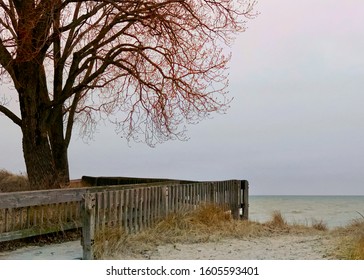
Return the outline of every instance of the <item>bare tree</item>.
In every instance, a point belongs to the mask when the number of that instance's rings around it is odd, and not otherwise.
[[[245,20],[253,15],[254,2],[241,0],[98,0],[0,0],[0,77],[9,79],[19,100],[20,116],[10,110],[4,102],[0,105],[0,111],[20,127],[23,137],[23,148],[28,177],[33,189],[58,187],[69,182],[67,151],[75,123],[79,124],[84,133],[89,133],[102,115],[107,117],[117,125],[117,130],[129,138],[142,140],[151,145],[176,137],[183,137],[183,124],[200,121],[210,113],[226,110],[228,100],[225,95],[227,83],[226,68],[231,55],[224,53],[224,46],[229,45],[234,35],[245,30]]]

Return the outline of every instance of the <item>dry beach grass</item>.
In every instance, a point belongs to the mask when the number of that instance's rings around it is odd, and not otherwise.
[[[353,221],[352,223],[345,227],[340,228],[333,230],[332,235],[335,236],[338,241],[337,247],[334,253],[335,259],[358,260],[364,260],[364,218],[362,219],[358,219]]]

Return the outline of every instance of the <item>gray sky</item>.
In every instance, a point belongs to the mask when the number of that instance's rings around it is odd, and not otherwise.
[[[71,177],[78,178],[82,175],[160,177],[203,180],[249,179],[251,194],[293,194],[364,195],[364,93],[364,0],[310,0],[302,1],[280,0],[272,1],[260,0],[256,8],[261,14],[255,19],[248,22],[248,30],[238,37],[232,49],[233,57],[230,66],[230,96],[234,97],[231,108],[226,115],[215,115],[213,119],[206,120],[197,125],[188,127],[189,142],[171,141],[152,149],[144,144],[133,143],[129,145],[114,132],[114,127],[101,125],[93,140],[86,145],[75,133],[69,152]],[[0,116],[0,167],[15,172],[25,172],[21,146],[21,135],[19,129],[3,116]]]

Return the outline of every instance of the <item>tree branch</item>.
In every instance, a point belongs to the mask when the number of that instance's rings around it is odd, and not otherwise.
[[[67,148],[69,144],[71,139],[72,131],[74,123],[75,113],[76,113],[77,105],[79,101],[81,96],[81,92],[79,92],[75,94],[74,99],[71,106],[69,113],[66,130],[65,135],[65,142],[67,146]]]
[[[11,55],[6,48],[1,40],[0,41],[0,65],[5,68],[5,69],[13,79],[16,82],[14,70],[12,65],[13,60]]]
[[[22,120],[11,111],[9,109],[2,105],[0,105],[0,112],[4,114],[9,118],[16,124],[20,127],[22,126]]]

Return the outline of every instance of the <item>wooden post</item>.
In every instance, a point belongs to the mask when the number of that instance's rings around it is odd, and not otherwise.
[[[248,219],[249,215],[249,184],[247,180],[242,180],[241,183],[241,198],[242,196],[241,206],[242,212],[241,219],[246,220]]]
[[[161,211],[161,217],[159,218],[165,218],[168,214],[168,196],[169,188],[164,186],[160,186],[162,187],[157,187],[160,189],[161,197],[160,207]]]
[[[119,208],[119,227],[121,232],[123,229],[124,224],[123,223],[123,212],[125,203],[124,198],[124,192],[123,190],[119,190],[120,195]],[[125,231],[127,230],[125,229],[124,229]]]
[[[91,193],[87,192],[84,197],[82,210],[83,214],[82,238],[83,254],[83,260],[94,260],[94,251],[93,244],[94,246],[95,226],[95,206],[96,198],[95,193]]]
[[[233,219],[237,219],[237,221],[240,217],[240,206],[241,188],[241,184],[239,181],[235,181],[230,183],[234,185],[232,185],[230,194],[231,198],[231,205],[232,215]]]
[[[216,183],[212,182],[209,183],[210,191],[210,196],[209,203],[211,204],[215,204],[216,200]]]
[[[129,194],[130,190],[128,189],[123,192],[125,192],[124,201],[124,211],[123,215],[124,223],[124,229],[126,233],[130,233],[130,220],[129,215],[130,209],[129,204],[130,206]]]
[[[168,188],[164,186],[162,188],[161,186],[162,196],[161,207],[162,213],[162,217],[165,218],[167,216],[168,212]]]

